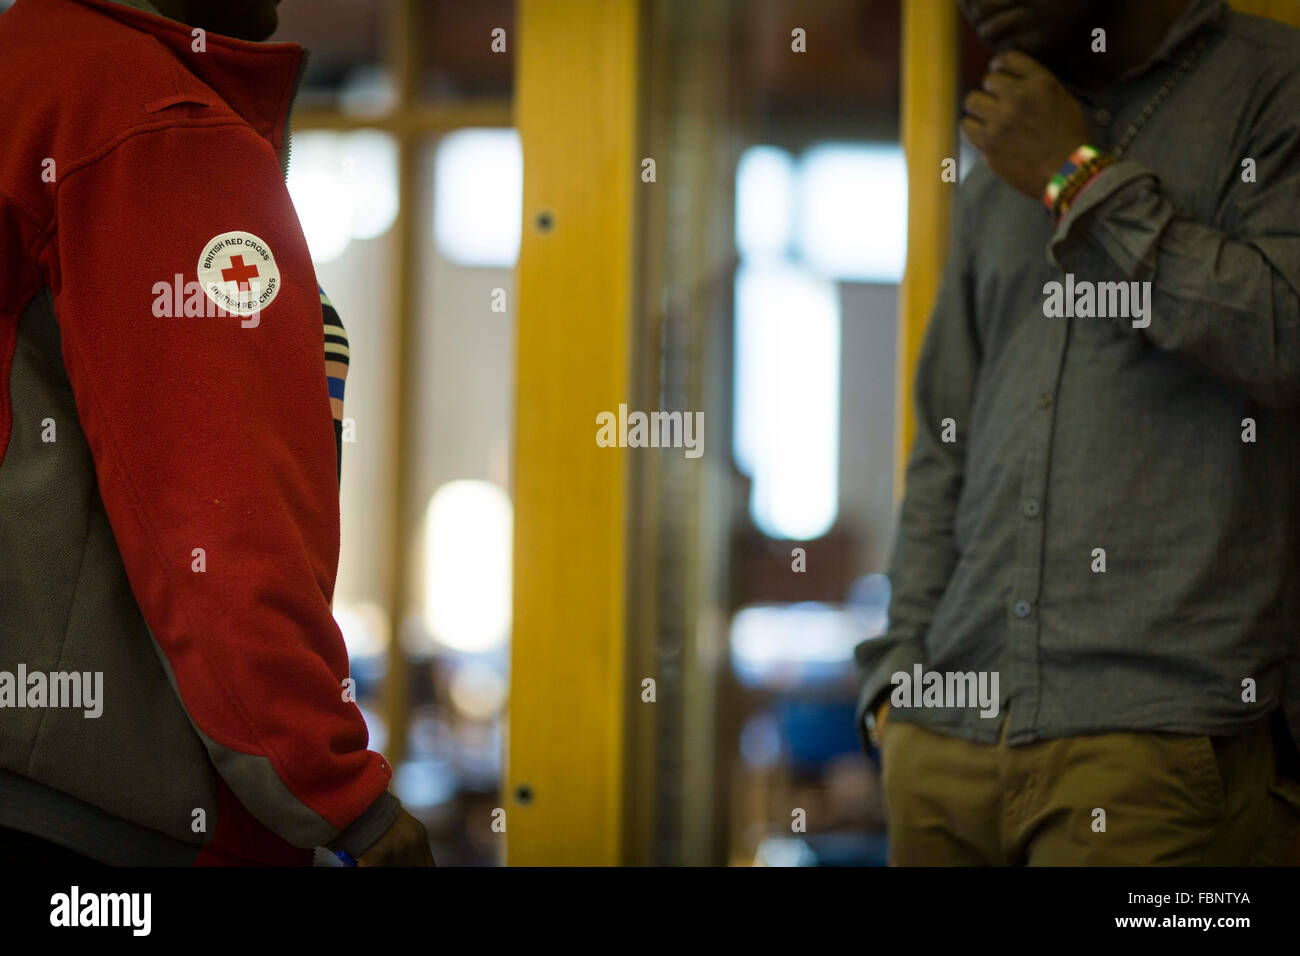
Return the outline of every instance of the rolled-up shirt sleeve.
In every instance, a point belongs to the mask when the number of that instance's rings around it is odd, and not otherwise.
[[[1048,257],[1064,271],[1094,282],[1150,282],[1149,323],[1134,325],[1134,332],[1208,376],[1235,389],[1264,406],[1275,408],[1300,406],[1300,221],[1293,215],[1300,198],[1300,102],[1276,96],[1258,119],[1244,155],[1231,158],[1227,182],[1205,184],[1222,192],[1217,223],[1199,222],[1180,212],[1166,194],[1156,173],[1137,160],[1123,160],[1102,173],[1079,197],[1049,243]]]

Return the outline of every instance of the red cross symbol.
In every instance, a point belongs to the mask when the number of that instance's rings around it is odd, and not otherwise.
[[[247,291],[250,287],[249,280],[260,275],[255,265],[244,265],[242,255],[231,256],[231,267],[221,271],[224,280],[236,282],[240,292]]]

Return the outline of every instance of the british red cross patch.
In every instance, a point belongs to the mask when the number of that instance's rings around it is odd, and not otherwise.
[[[278,293],[281,285],[280,273],[269,246],[257,236],[244,231],[231,231],[215,236],[204,245],[196,270],[198,280],[209,298],[228,313],[246,316],[266,310]]]

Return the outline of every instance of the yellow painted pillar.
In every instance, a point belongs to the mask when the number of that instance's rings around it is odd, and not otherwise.
[[[507,863],[511,865],[610,865],[622,862],[624,818],[625,710],[634,693],[625,674],[627,451],[596,446],[597,414],[617,410],[629,397],[632,330],[634,204],[640,169],[636,148],[640,23],[640,0],[519,0],[516,17],[517,63],[515,109],[524,158],[523,234],[517,271],[517,377],[515,477],[514,611],[507,769]]]
[[[901,104],[902,140],[908,172],[908,228],[906,266],[899,297],[895,442],[896,496],[902,496],[904,473],[914,434],[914,370],[947,255],[951,206],[957,185],[940,180],[943,159],[957,157],[957,104],[959,56],[957,6],[948,0],[904,0],[902,11],[902,100]]]

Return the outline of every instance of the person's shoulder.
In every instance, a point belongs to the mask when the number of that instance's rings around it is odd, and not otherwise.
[[[1264,47],[1295,50],[1300,47],[1300,27],[1295,26],[1278,20],[1229,9],[1224,21],[1230,34],[1259,44]]]
[[[180,70],[173,53],[154,37],[95,8],[70,0],[20,0],[0,18],[0,59],[6,63],[0,74],[0,114],[20,125],[67,131],[72,140],[58,143],[60,154],[68,158],[74,150],[92,151],[132,126],[147,120],[149,104],[184,91],[186,74]]]
[[[169,54],[165,47],[152,36],[93,7],[73,0],[18,0],[0,19],[0,45],[6,64],[2,82],[34,88],[71,89],[90,99],[99,88],[114,92],[130,86],[145,87],[152,81],[170,83],[172,73],[158,73]]]
[[[1248,56],[1257,67],[1271,69],[1300,76],[1300,28],[1272,19],[1229,10],[1225,18],[1225,30],[1228,41],[1243,56]]]
[[[1235,63],[1223,63],[1222,76],[1237,76],[1236,83],[1243,86],[1248,93],[1244,113],[1252,118],[1250,124],[1262,123],[1273,128],[1279,123],[1293,129],[1300,121],[1300,29],[1275,20],[1230,11],[1226,19],[1226,36],[1224,46]]]

